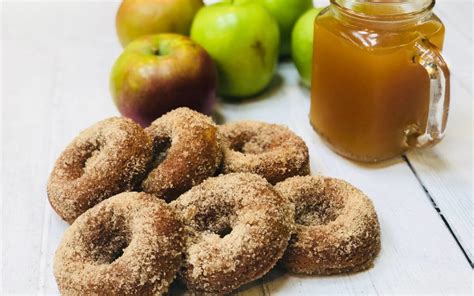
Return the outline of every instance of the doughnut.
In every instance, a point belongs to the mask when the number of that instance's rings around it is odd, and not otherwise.
[[[62,295],[161,295],[166,293],[170,284],[176,275],[181,263],[184,244],[181,224],[174,213],[165,202],[150,194],[134,192],[124,192],[108,199],[95,206],[76,219],[72,225],[67,229],[55,254],[53,267],[56,280],[60,291]]]
[[[374,207],[369,198],[356,188],[344,181],[331,178],[316,176],[297,176],[279,183],[274,187],[279,193],[294,202],[295,207],[296,232],[292,237],[289,245],[281,261],[284,268],[291,272],[296,273],[324,275],[361,271],[372,266],[374,260],[380,249],[380,227]]]
[[[57,160],[49,178],[47,188],[48,198],[53,209],[67,222],[71,223],[81,214],[101,201],[120,192],[132,190],[145,170],[152,157],[152,150],[151,141],[140,126],[129,119],[121,117],[114,117],[99,122],[80,133],[64,150]]]
[[[293,230],[293,222],[294,209],[289,200],[280,196],[266,180],[258,175],[246,173],[234,173],[209,178],[182,195],[171,204],[183,221],[186,237],[185,263],[180,273],[181,279],[189,289],[199,295],[207,293],[216,294],[224,294],[229,293],[240,286],[261,277],[273,267],[284,253]]]
[[[283,125],[270,124],[256,121],[240,121],[220,126],[220,131],[225,141],[224,149],[224,156],[222,168],[222,173],[241,172],[254,173],[262,176],[267,179],[270,183],[274,184],[287,178],[297,175],[305,175],[309,174],[309,160],[308,149],[304,141]]]
[[[187,108],[178,108],[164,115],[153,122],[145,131],[152,138],[153,144],[154,158],[152,162],[153,166],[148,176],[142,183],[142,191],[152,193],[168,201],[172,200],[193,186],[201,182],[208,177],[213,175],[220,163],[222,154],[220,144],[221,140],[216,126],[209,117]]]

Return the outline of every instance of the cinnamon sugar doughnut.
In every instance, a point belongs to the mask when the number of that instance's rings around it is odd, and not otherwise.
[[[172,205],[182,218],[187,234],[187,249],[185,253],[185,262],[181,275],[188,288],[199,294],[207,293],[222,294],[228,293],[244,284],[259,278],[272,268],[282,255],[288,243],[293,226],[294,207],[286,198],[279,195],[267,181],[258,175],[245,173],[235,173],[217,177],[209,178],[199,185],[194,187],[174,201]]]
[[[221,160],[222,154],[220,144],[220,137],[216,126],[209,117],[187,108],[178,108],[164,115],[153,122],[145,131],[153,140],[154,153],[153,168],[142,184],[142,189],[147,192],[152,193],[167,200],[172,200],[193,186],[201,182],[206,178],[214,174]]]
[[[223,173],[240,172],[254,173],[262,176],[273,184],[295,175],[305,175],[309,174],[309,162],[308,149],[303,140],[283,125],[270,124],[256,121],[240,121],[220,126],[220,131],[226,141],[224,152],[224,157],[222,169]]]
[[[296,212],[296,233],[292,238],[281,262],[290,272],[299,273],[327,275],[348,272],[354,272],[366,269],[372,266],[374,260],[380,248],[380,227],[374,207],[370,199],[359,190],[348,183],[341,180],[316,176],[306,176],[304,177],[294,177],[277,184],[274,188],[283,195],[287,197],[295,203]]]
[[[66,231],[54,257],[54,272],[59,289],[62,295],[161,295],[166,293],[179,268],[183,249],[182,232],[182,227],[175,215],[165,202],[150,194],[133,192],[125,192],[105,200],[80,216],[75,221]]]
[[[121,117],[114,117],[99,122],[80,133],[64,150],[57,160],[49,178],[47,189],[49,201],[54,210],[67,222],[71,223],[81,214],[99,202],[115,194],[132,189],[140,175],[144,173],[147,165],[151,159],[151,141],[139,125],[128,119]]]

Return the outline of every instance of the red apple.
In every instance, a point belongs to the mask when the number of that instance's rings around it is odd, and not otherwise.
[[[116,16],[116,28],[118,36],[122,45],[125,46],[130,42],[141,36],[162,33],[176,33],[184,35],[188,35],[193,18],[196,13],[203,5],[202,0],[123,0]]]
[[[121,114],[134,120],[143,126],[147,126],[154,120],[163,114],[178,107],[187,107],[206,114],[211,112],[216,95],[217,77],[216,68],[211,58],[203,48],[187,37],[175,34],[160,34],[141,37],[128,45],[115,63],[112,69],[110,81],[111,92],[116,105]]]

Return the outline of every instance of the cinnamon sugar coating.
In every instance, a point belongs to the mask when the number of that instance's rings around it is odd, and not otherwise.
[[[372,266],[374,260],[380,249],[380,228],[376,213],[372,203],[369,198],[356,188],[344,181],[336,179],[317,176],[306,176],[304,177],[294,177],[277,184],[275,188],[281,195],[285,196],[294,202],[296,211],[296,232],[293,236],[281,262],[284,267],[291,272],[298,273],[326,275],[364,270]]]
[[[267,181],[258,175],[246,173],[234,173],[210,178],[182,195],[171,204],[183,220],[187,237],[184,266],[181,272],[181,276],[187,287],[197,294],[222,294],[229,293],[240,286],[261,277],[272,268],[283,254],[287,246],[293,227],[294,207],[286,198],[279,195]]]
[[[64,150],[57,160],[49,178],[47,188],[48,198],[53,209],[67,222],[71,223],[81,214],[101,201],[120,192],[131,190],[139,178],[144,172],[152,156],[152,150],[151,141],[139,125],[128,119],[121,117],[114,117],[99,122],[80,133]]]
[[[126,192],[107,199],[81,215],[66,231],[55,255],[54,262],[54,272],[61,295],[162,295],[166,293],[178,270],[182,259],[183,243],[183,236],[181,224],[167,204],[163,201],[150,194],[133,192]]]
[[[193,186],[200,183],[208,177],[213,175],[220,163],[222,156],[220,136],[216,126],[209,117],[187,108],[178,108],[164,115],[153,122],[145,131],[153,140],[154,153],[153,168],[142,184],[142,189],[146,192],[152,193],[167,200],[172,200]]]
[[[285,126],[254,121],[241,121],[237,122],[220,125],[220,131],[225,139],[224,156],[222,168],[223,173],[240,172],[254,173],[262,176],[267,179],[270,183],[274,184],[287,178],[298,175],[308,175],[310,171],[309,166],[309,158],[308,149],[304,141]]]

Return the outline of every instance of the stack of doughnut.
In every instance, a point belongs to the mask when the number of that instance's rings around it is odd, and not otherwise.
[[[119,117],[104,120],[81,132],[58,158],[48,181],[47,190],[49,201],[59,216],[71,225],[66,231],[54,257],[54,272],[60,292],[64,295],[164,295],[176,277],[195,294],[220,295],[230,293],[245,284],[262,277],[277,264],[292,273],[327,275],[360,271],[371,267],[380,247],[380,228],[373,204],[366,195],[345,181],[319,176],[310,176],[308,150],[303,140],[284,126],[252,121],[242,121],[218,126],[208,117],[186,108],[179,108],[157,119],[147,128],[143,129],[131,120]]]

